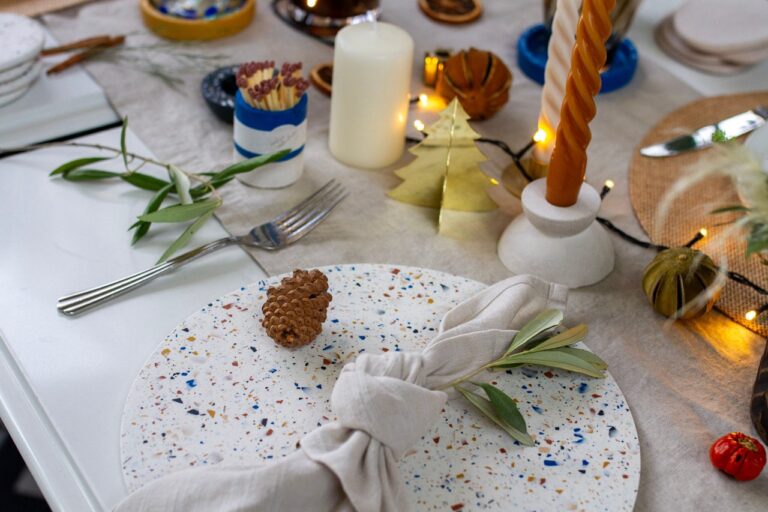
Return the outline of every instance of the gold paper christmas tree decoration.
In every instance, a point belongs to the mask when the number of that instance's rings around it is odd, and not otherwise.
[[[494,210],[497,206],[486,193],[486,189],[492,185],[490,178],[484,174],[479,165],[488,159],[477,147],[474,141],[481,136],[468,125],[469,117],[455,98],[439,115],[439,119],[433,124],[424,128],[425,139],[408,151],[418,157],[406,166],[395,171],[396,175],[405,181],[390,191],[388,195],[394,199],[411,204],[440,209],[438,225],[444,209],[477,212]]]

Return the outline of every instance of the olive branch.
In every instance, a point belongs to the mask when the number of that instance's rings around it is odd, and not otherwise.
[[[16,151],[55,146],[65,146],[89,148],[114,153],[109,156],[97,156],[80,158],[63,163],[51,172],[50,176],[73,182],[80,182],[119,179],[136,187],[154,193],[142,213],[128,229],[133,232],[131,246],[147,235],[153,223],[177,223],[190,222],[177,239],[167,248],[158,261],[163,262],[187,244],[196,233],[224,202],[218,189],[233,179],[238,174],[246,173],[266,164],[282,159],[290,150],[285,150],[269,155],[264,155],[241,161],[216,172],[190,173],[173,164],[160,161],[128,151],[126,145],[126,134],[129,120],[126,116],[123,120],[119,148],[90,143],[74,142],[57,142],[10,149]],[[125,171],[120,173],[90,167],[95,164],[121,157]],[[138,171],[146,165],[160,167],[168,173],[168,179],[162,179]],[[177,200],[170,205],[162,207],[165,201],[170,198]]]
[[[528,364],[552,367],[582,374],[597,378],[604,378],[607,365],[603,360],[588,350],[572,347],[584,340],[588,331],[587,326],[583,324],[558,332],[564,317],[563,312],[556,310],[545,310],[524,326],[512,339],[504,355],[499,358],[438,389],[454,388],[477,409],[522,445],[533,446],[534,442],[528,433],[525,420],[518,408],[516,401],[500,389],[491,384],[472,381],[474,377],[483,371],[505,369]],[[466,383],[482,390],[485,396],[467,387]]]

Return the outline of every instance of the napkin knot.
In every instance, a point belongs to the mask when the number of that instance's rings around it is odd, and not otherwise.
[[[332,412],[337,415],[339,424],[347,428],[364,431],[390,449],[395,457],[399,458],[423,436],[439,417],[447,397],[443,392],[430,390],[423,387],[425,380],[424,360],[421,353],[391,352],[381,355],[362,354],[353,362],[344,367],[334,388],[331,399]]]

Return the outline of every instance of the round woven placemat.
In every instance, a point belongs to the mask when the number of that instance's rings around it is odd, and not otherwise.
[[[708,230],[708,236],[695,247],[714,257],[716,262],[727,261],[729,269],[740,273],[768,289],[768,266],[761,264],[757,258],[745,258],[745,243],[741,238],[724,241],[719,235],[728,227],[715,225],[729,220],[729,216],[710,214],[717,207],[740,203],[729,178],[713,177],[702,181],[677,198],[662,226],[657,226],[656,211],[667,190],[685,171],[687,167],[709,156],[711,150],[707,149],[666,158],[651,158],[640,155],[639,148],[690,132],[700,127],[743,112],[761,104],[768,105],[768,91],[762,92],[704,98],[691,103],[671,113],[649,131],[634,152],[629,171],[629,189],[632,206],[641,225],[654,243],[673,246],[686,244],[703,226]],[[744,314],[768,301],[768,297],[761,295],[749,287],[729,280],[716,305],[719,310],[737,322],[764,336],[768,336],[768,321],[747,321]]]

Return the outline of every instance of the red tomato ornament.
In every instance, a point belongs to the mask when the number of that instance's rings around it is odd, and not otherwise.
[[[766,464],[766,451],[760,442],[756,439],[739,432],[732,432],[716,440],[710,448],[709,455],[713,466],[738,480],[743,481],[753,480],[759,475]]]

